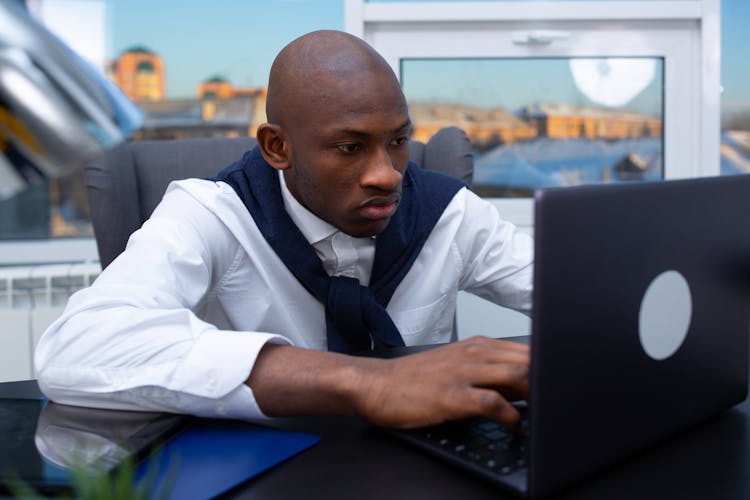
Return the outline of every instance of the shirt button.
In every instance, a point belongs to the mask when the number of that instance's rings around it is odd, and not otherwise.
[[[206,386],[208,390],[213,392],[216,388],[217,383],[216,382],[215,378],[212,377],[211,379],[210,377],[206,385]]]

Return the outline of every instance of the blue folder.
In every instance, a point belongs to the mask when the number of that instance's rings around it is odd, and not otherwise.
[[[241,422],[211,421],[194,421],[171,440],[158,452],[139,466],[136,477],[145,478],[150,470],[156,470],[156,477],[152,490],[152,498],[162,498],[160,491],[166,483],[169,499],[198,499],[211,498],[229,490],[299,453],[317,443],[319,436],[306,433],[277,430]]]

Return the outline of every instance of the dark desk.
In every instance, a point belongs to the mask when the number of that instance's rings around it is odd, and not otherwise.
[[[227,498],[272,499],[319,498],[324,499],[498,499],[511,497],[479,480],[417,451],[353,418],[306,418],[277,421],[271,425],[279,428],[317,433],[323,437],[319,444],[229,493]],[[556,498],[571,499],[743,499],[750,498],[750,405],[747,401],[711,421],[570,490]],[[0,383],[0,397],[33,397],[38,391],[35,381]]]

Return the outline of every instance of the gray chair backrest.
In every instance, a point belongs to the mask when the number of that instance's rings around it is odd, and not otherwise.
[[[102,268],[106,266],[125,249],[129,236],[147,220],[161,199],[170,181],[188,178],[211,178],[226,166],[238,160],[243,153],[256,145],[255,138],[207,138],[137,142],[124,144],[106,153],[85,166],[85,177],[92,221]],[[410,141],[410,158],[422,167],[448,174],[463,180],[471,187],[473,174],[473,160],[470,143],[465,133],[458,128],[450,127],[439,130],[426,144]]]

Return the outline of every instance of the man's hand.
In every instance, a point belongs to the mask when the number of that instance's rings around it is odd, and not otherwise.
[[[525,399],[528,393],[529,357],[529,347],[520,343],[482,338],[473,338],[417,354],[385,361],[386,366],[378,367],[372,375],[364,379],[366,389],[358,403],[357,411],[361,416],[378,425],[407,428],[434,424],[469,416],[484,416],[511,428],[519,424],[520,414],[508,401]]]
[[[267,415],[280,416],[311,414],[356,414],[376,425],[404,428],[418,427],[471,416],[484,416],[511,428],[518,427],[520,416],[509,401],[526,398],[528,393],[529,347],[519,343],[476,337],[420,353],[389,360],[357,357],[290,347],[269,345],[262,350],[247,383],[253,390],[258,404]]]

